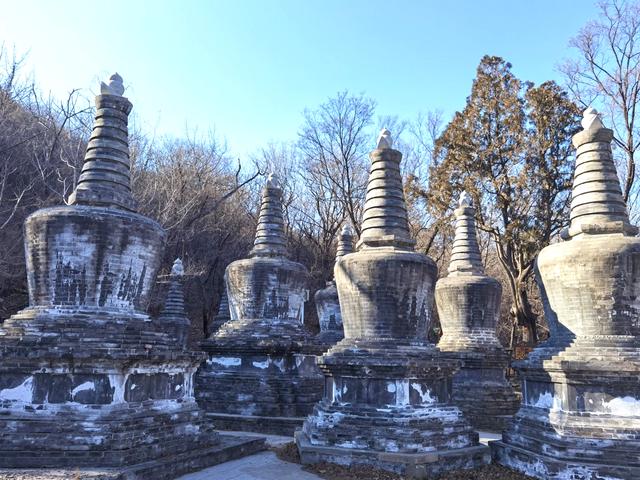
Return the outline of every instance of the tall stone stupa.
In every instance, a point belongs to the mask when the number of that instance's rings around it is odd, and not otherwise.
[[[322,395],[323,379],[315,363],[315,356],[306,350],[313,338],[303,325],[304,305],[308,298],[308,272],[304,266],[287,258],[282,201],[282,189],[276,175],[270,174],[262,193],[262,198],[254,246],[248,258],[232,262],[225,272],[231,317],[218,331],[201,344],[209,356],[198,372],[196,388],[199,402],[215,421],[218,428],[290,435],[299,426]]]
[[[505,431],[501,440],[492,444],[494,457],[498,462],[540,479],[626,480],[640,478],[640,322],[640,239],[636,236],[639,230],[630,223],[611,151],[612,130],[604,127],[600,115],[590,107],[584,113],[581,131],[572,138],[577,152],[571,204],[570,225],[561,235],[565,241],[545,247],[537,257],[537,278],[544,302],[545,316],[551,332],[550,339],[533,350],[527,359],[516,364],[523,386],[523,401],[512,426]]]
[[[183,325],[185,318],[177,310],[182,291],[172,291],[162,323],[150,318],[145,312],[160,261],[166,233],[157,222],[136,213],[136,204],[131,193],[127,119],[132,105],[125,96],[121,77],[115,73],[96,98],[96,116],[78,183],[68,205],[41,209],[29,216],[25,223],[25,246],[28,276],[29,306],[5,321],[0,329],[0,468],[56,468],[61,478],[106,478],[171,479],[189,471],[205,467],[229,458],[229,448],[254,451],[262,447],[254,441],[232,440],[219,436],[195,402],[192,379],[203,355],[185,349],[171,323],[172,319]]]
[[[413,251],[414,242],[410,236],[400,168],[402,154],[393,148],[390,134],[386,129],[381,132],[376,149],[370,153],[371,165],[360,237],[356,252],[341,257],[335,265],[335,278],[341,305],[345,337],[318,360],[325,377],[325,394],[295,436],[302,463],[333,462],[343,464],[370,464],[412,477],[424,478],[450,469],[471,468],[488,461],[488,448],[478,444],[478,436],[459,409],[451,403],[451,379],[461,362],[444,358],[435,346],[427,341],[427,332],[430,325],[437,268],[433,259]]]
[[[505,374],[511,359],[496,337],[496,326],[500,308],[502,288],[497,280],[485,274],[476,234],[475,213],[470,196],[464,191],[460,196],[458,208],[454,211],[455,221],[455,234],[447,277],[441,278],[436,284],[435,299],[443,334],[437,347],[449,357],[463,361],[463,366],[453,377],[453,401],[460,407],[477,430],[500,431],[505,428],[519,407],[520,401]]]

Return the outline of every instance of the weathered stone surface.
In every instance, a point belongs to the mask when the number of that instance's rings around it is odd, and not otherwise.
[[[225,274],[232,320],[223,324],[216,333],[202,343],[203,348],[208,354],[208,358],[198,372],[196,389],[199,403],[216,421],[217,426],[234,430],[248,429],[261,432],[291,435],[321,396],[323,379],[315,363],[315,357],[307,346],[311,344],[311,337],[303,325],[303,310],[307,295],[308,272],[302,265],[287,259],[281,198],[282,192],[275,177],[271,175],[264,190],[254,247],[249,258],[230,263]]]
[[[332,346],[344,337],[343,325],[338,294],[334,279],[327,282],[326,288],[317,291],[314,297],[320,328],[320,333],[316,336],[315,341],[318,345],[319,353],[323,353]],[[338,240],[338,244],[336,256],[336,262],[343,256],[353,252],[353,240],[354,234],[353,230],[349,225],[345,225],[341,231]]]
[[[475,230],[475,211],[467,194],[462,192],[459,208],[455,210],[456,226],[448,277],[440,279],[436,284],[435,298],[443,333],[438,346],[446,356],[462,361],[462,368],[453,377],[453,400],[463,411],[476,428],[481,430],[498,431],[506,427],[521,403],[504,374],[509,363],[509,356],[503,349],[495,333],[501,298],[501,286],[498,281],[485,275]]]
[[[451,403],[451,378],[460,365],[458,361],[444,358],[427,340],[437,268],[430,258],[414,252],[409,234],[399,165],[402,153],[387,147],[392,139],[384,131],[379,145],[384,147],[370,153],[372,162],[358,252],[342,256],[335,265],[335,273],[346,337],[319,359],[319,365],[325,375],[324,397],[295,436],[302,460],[307,463],[327,461],[345,464],[367,463],[421,478],[452,468],[468,468],[488,461],[488,449],[478,444],[478,437],[459,409]]]
[[[167,479],[211,464],[220,445],[218,434],[194,400],[193,375],[205,355],[185,349],[179,330],[187,325],[177,267],[162,318],[154,321],[144,312],[150,288],[155,279],[166,234],[157,223],[134,212],[135,205],[130,192],[127,134],[127,116],[132,104],[124,97],[112,93],[96,97],[97,114],[81,175],[70,205],[39,210],[25,221],[25,238],[30,306],[5,321],[0,331],[0,468],[83,468],[112,469],[113,475],[144,479]],[[106,90],[120,92],[121,78],[113,78]],[[252,441],[243,439],[250,451],[256,448]]]
[[[537,259],[537,278],[544,302],[546,319],[551,331],[551,338],[533,351],[526,360],[515,364],[523,383],[523,403],[511,427],[504,432],[502,440],[492,444],[493,454],[498,462],[542,479],[640,479],[640,349],[637,318],[640,305],[640,239],[634,236],[638,230],[629,223],[613,163],[610,144],[614,132],[605,128],[592,110],[588,110],[583,121],[584,130],[574,136],[573,143],[577,150],[570,226],[563,236],[569,241],[551,245],[542,250]],[[598,178],[585,181],[586,174]]]

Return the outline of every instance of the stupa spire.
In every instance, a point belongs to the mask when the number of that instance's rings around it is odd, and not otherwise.
[[[254,243],[250,256],[286,256],[286,239],[284,231],[284,223],[282,201],[282,190],[280,182],[276,174],[270,173],[262,193],[262,197],[260,210]]]
[[[115,207],[135,212],[137,205],[131,194],[130,175],[130,164],[128,138],[128,115],[132,108],[131,102],[123,96],[124,90],[122,77],[116,73],[110,77],[108,84],[101,82],[101,93],[95,97],[96,111],[92,132],[88,143],[82,168],[76,188],[69,198],[69,204]]]
[[[182,284],[182,278],[184,274],[184,269],[181,259],[178,258],[174,261],[170,275],[170,284],[165,303],[164,308],[161,314],[161,318],[170,317],[185,317],[184,300],[184,296]]]
[[[371,164],[363,215],[361,234],[357,249],[380,246],[391,246],[399,248],[412,248],[415,243],[410,236],[400,168],[402,154],[392,148],[392,138],[390,133],[387,129],[383,129],[379,136],[376,149],[370,153]]]
[[[354,233],[353,229],[350,224],[345,224],[342,228],[338,238],[338,241],[336,257],[336,262],[342,257],[354,251],[353,244]]]
[[[476,233],[475,212],[471,198],[464,190],[459,197],[458,208],[454,211],[455,221],[455,234],[450,263],[448,270],[450,275],[485,275]]]
[[[638,228],[630,224],[626,203],[623,197],[611,149],[611,142],[613,138],[613,130],[604,127],[600,114],[590,106],[584,111],[581,123],[583,130],[572,137],[573,145],[577,149],[570,217],[571,223],[568,231],[564,231],[562,236],[566,239],[585,233],[589,234],[608,233],[622,233],[626,235],[635,235]]]

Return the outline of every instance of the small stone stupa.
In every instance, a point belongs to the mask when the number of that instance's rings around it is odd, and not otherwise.
[[[340,298],[345,338],[321,357],[318,362],[325,375],[325,394],[299,432],[295,432],[302,463],[332,462],[342,464],[370,464],[405,475],[422,478],[450,469],[475,467],[488,461],[488,448],[478,444],[478,436],[459,409],[451,403],[451,379],[461,362],[444,358],[435,346],[427,341],[437,270],[434,260],[413,250],[414,242],[410,237],[400,169],[401,153],[393,148],[389,132],[383,129],[376,149],[370,153],[371,165],[360,237],[356,252],[341,257],[335,265],[335,279]]]
[[[159,322],[145,314],[151,288],[158,270],[166,232],[154,221],[135,212],[136,205],[131,194],[127,120],[132,104],[123,95],[122,79],[116,73],[97,95],[95,120],[78,184],[69,205],[41,209],[29,216],[24,224],[29,296],[29,306],[5,321],[0,330],[0,468],[55,468],[60,478],[105,478],[172,479],[191,470],[203,468],[229,458],[229,448],[238,453],[263,448],[253,440],[230,440],[217,434],[194,400],[193,376],[204,355],[184,349],[173,332],[164,330],[170,319]],[[175,313],[181,292],[172,292],[165,313]],[[2,479],[14,475],[1,470]]]
[[[540,479],[640,479],[640,350],[638,313],[640,309],[640,240],[637,236],[637,228],[631,225],[621,190],[611,150],[613,131],[604,127],[599,114],[591,108],[585,111],[581,131],[573,137],[573,145],[577,150],[569,228],[561,234],[565,241],[547,246],[537,257],[537,277],[543,300],[551,337],[531,352],[527,359],[515,364],[523,384],[523,401],[512,426],[505,431],[501,441],[492,443],[494,458],[500,463]]]
[[[496,336],[496,324],[499,313],[502,289],[499,282],[485,274],[476,234],[475,213],[470,196],[463,191],[459,201],[459,206],[455,211],[455,233],[448,276],[439,280],[436,285],[435,298],[443,333],[437,347],[449,357],[461,360],[464,364],[453,379],[453,401],[460,407],[477,430],[501,431],[519,408],[520,401],[505,375],[510,359]]]
[[[209,324],[208,336],[212,336],[219,330],[222,325],[231,320],[230,308],[228,299],[228,295],[225,280],[217,313],[210,325]]]
[[[343,325],[337,289],[333,278],[332,280],[327,282],[326,288],[317,291],[315,295],[315,303],[319,322],[320,332],[315,339],[323,352],[336,343],[344,337]],[[354,232],[350,225],[345,225],[342,229],[339,236],[335,262],[337,262],[343,256],[353,252],[353,246]]]
[[[178,344],[184,348],[187,346],[191,323],[185,312],[184,295],[183,287],[182,283],[184,274],[183,262],[179,258],[174,261],[170,275],[170,283],[163,310],[157,320],[164,330],[174,335]]]
[[[306,346],[313,338],[303,326],[304,304],[308,297],[308,272],[304,266],[286,258],[287,254],[282,202],[282,190],[276,176],[271,174],[263,191],[254,247],[248,258],[233,262],[227,267],[225,275],[232,320],[226,323],[211,337],[201,344],[209,357],[197,376],[198,403],[215,419],[217,428],[291,435],[322,395],[323,379],[315,363],[315,356],[307,353]]]

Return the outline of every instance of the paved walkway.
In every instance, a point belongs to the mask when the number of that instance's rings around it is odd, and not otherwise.
[[[303,471],[300,465],[286,462],[278,459],[274,453],[270,451],[266,451],[240,459],[228,462],[197,472],[180,477],[178,480],[321,480],[321,478],[313,474]]]

